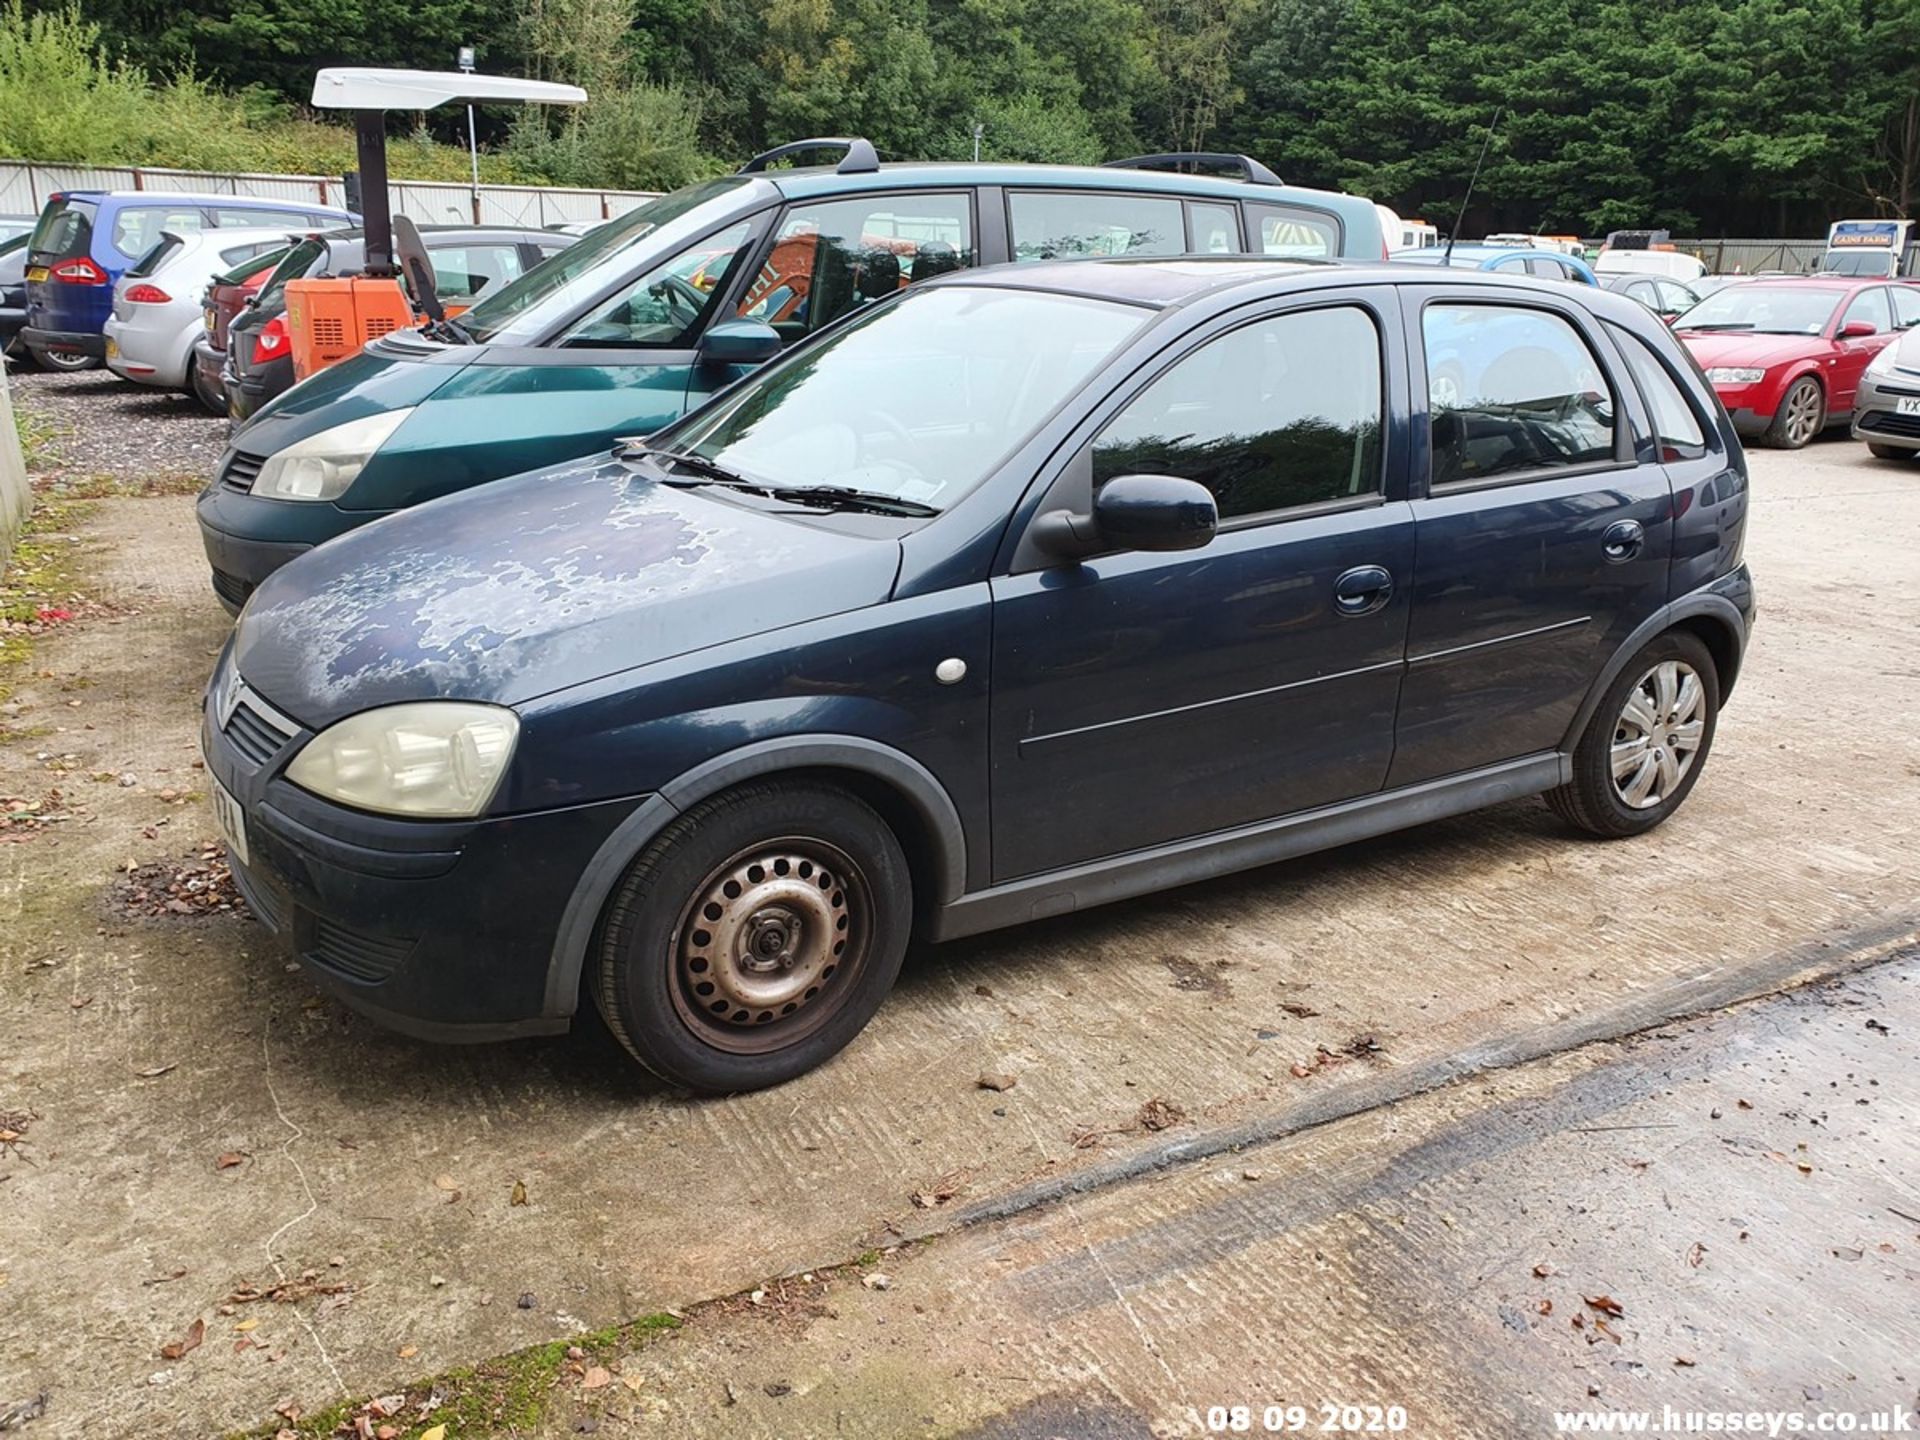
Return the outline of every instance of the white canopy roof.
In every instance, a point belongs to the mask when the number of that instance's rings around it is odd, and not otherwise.
[[[360,67],[329,67],[318,71],[311,96],[314,107],[365,110],[391,109],[412,110],[432,108],[451,101],[516,101],[574,105],[586,103],[586,91],[574,85],[517,78],[466,73]]]

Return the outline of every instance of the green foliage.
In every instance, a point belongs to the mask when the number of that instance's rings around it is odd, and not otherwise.
[[[478,44],[485,69],[576,81],[592,98],[580,112],[481,111],[491,177],[664,189],[807,134],[865,134],[890,158],[969,156],[974,125],[984,126],[982,158],[1078,162],[1145,149],[1243,149],[1299,182],[1354,190],[1444,225],[1451,222],[1494,113],[1502,117],[1464,229],[1599,230],[1660,224],[1719,233],[1815,233],[1838,214],[1911,213],[1920,203],[1920,0],[1549,0],[1495,7],[1463,0],[213,0],[193,7],[127,0],[0,0],[0,122],[0,151],[36,157],[335,172],[353,163],[345,130],[300,117],[317,66],[350,61],[444,67],[462,40]],[[396,145],[395,172],[451,179],[463,174],[464,114],[449,106],[423,118],[441,145]],[[396,134],[421,122],[395,116]]]

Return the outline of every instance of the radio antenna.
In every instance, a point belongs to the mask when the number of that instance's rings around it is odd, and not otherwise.
[[[1499,123],[1504,107],[1496,107],[1494,115],[1487,128],[1487,132],[1466,189],[1465,195],[1457,212],[1449,234],[1442,265],[1450,266],[1454,246],[1491,141]]]

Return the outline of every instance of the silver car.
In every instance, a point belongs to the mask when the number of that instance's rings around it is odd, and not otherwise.
[[[115,284],[111,315],[104,327],[106,364],[117,376],[142,384],[169,389],[188,389],[191,380],[193,345],[205,328],[204,293],[213,278],[252,257],[285,247],[289,243],[286,228],[219,228],[190,233],[164,232],[160,240]]]
[[[1920,450],[1920,328],[1912,328],[1878,351],[1863,373],[1855,395],[1851,432],[1854,438],[1866,441],[1872,454],[1878,458],[1906,461]],[[1910,299],[1902,293],[1906,287],[1895,286],[1896,304],[1910,306],[1914,313],[1906,323],[1920,326],[1920,294]]]

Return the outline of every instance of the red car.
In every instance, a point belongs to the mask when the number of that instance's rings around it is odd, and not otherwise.
[[[1766,277],[1734,283],[1717,290],[1673,322],[1675,331],[1704,370],[1739,432],[1776,448],[1799,449],[1830,425],[1847,422],[1864,367],[1901,331],[1920,322],[1920,287],[1910,283],[1822,275],[1817,277]]]
[[[222,373],[230,323],[258,291],[289,251],[291,246],[251,257],[231,270],[212,279],[203,298],[206,334],[195,342],[191,376],[194,395],[211,412],[220,415],[228,414]]]

